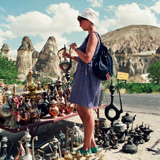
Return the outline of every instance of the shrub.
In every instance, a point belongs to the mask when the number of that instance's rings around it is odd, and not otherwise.
[[[149,93],[156,92],[160,92],[160,84],[150,83],[127,83],[126,86],[126,92],[129,93]],[[125,83],[121,84],[119,88],[122,89],[120,88],[125,88],[125,84],[123,84]],[[118,88],[118,84],[116,84],[115,88]]]
[[[148,75],[148,77],[152,83],[154,83],[159,84],[160,82],[160,61],[159,61],[155,63],[154,63],[148,67],[147,71]]]
[[[11,84],[16,81],[17,77],[18,71],[13,61],[9,60],[8,59],[6,56],[1,56],[0,54],[0,79],[3,79],[5,84]]]

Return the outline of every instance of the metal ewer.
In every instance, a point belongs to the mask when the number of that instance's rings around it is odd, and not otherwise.
[[[7,144],[8,138],[7,137],[3,137],[1,141],[2,145],[2,157],[1,155],[0,160],[3,160],[8,159],[7,148]]]
[[[28,127],[27,130],[25,133],[24,137],[22,138],[24,138],[26,145],[25,143],[26,152],[25,150],[25,155],[23,156],[23,160],[32,160],[32,156],[30,152],[30,145],[31,147],[30,143],[31,139],[31,135],[29,133]]]

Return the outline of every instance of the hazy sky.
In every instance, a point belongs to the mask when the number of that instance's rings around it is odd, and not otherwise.
[[[160,27],[160,0],[0,0],[0,49],[5,42],[9,45],[10,50],[9,54],[15,57],[17,56],[17,50],[21,44],[22,38],[27,35],[31,40],[34,46],[37,51],[41,51],[43,47],[49,36],[54,36],[56,39],[58,45],[58,49],[61,49],[65,44],[68,48],[69,43],[76,42],[77,44],[81,44],[87,33],[83,32],[78,23],[77,18],[78,14],[82,12],[85,8],[90,8],[94,9],[97,13],[97,19],[96,24],[97,30],[101,35],[114,30],[125,26],[134,24],[139,25],[151,25],[155,26]]]

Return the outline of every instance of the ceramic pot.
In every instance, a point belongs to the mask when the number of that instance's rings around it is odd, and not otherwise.
[[[66,106],[66,112],[69,114],[73,112],[75,107],[75,104],[70,103],[68,102]]]
[[[53,117],[57,117],[59,113],[59,109],[56,104],[56,102],[57,101],[53,100],[49,103],[49,114]]]

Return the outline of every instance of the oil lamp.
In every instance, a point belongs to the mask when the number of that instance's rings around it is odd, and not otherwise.
[[[62,71],[66,73],[71,69],[72,65],[72,63],[71,56],[70,57],[70,61],[68,61],[66,56],[64,53],[66,53],[66,47],[64,44],[64,47],[57,52],[59,53],[57,53],[60,60],[60,62],[59,66]],[[64,58],[63,63],[61,60],[62,57],[60,55],[60,51],[62,51],[63,50],[63,55],[65,55],[63,58]],[[69,54],[71,55],[71,49],[70,47]]]
[[[122,116],[122,120],[121,121],[125,124],[127,125],[127,131],[129,128],[129,124],[133,123],[135,119],[136,115],[134,117],[130,116],[128,112],[124,115],[126,116]]]
[[[128,141],[125,145],[124,143],[124,147],[123,145],[122,150],[123,152],[132,154],[136,153],[138,149],[136,145],[133,143],[131,138],[129,136]]]

